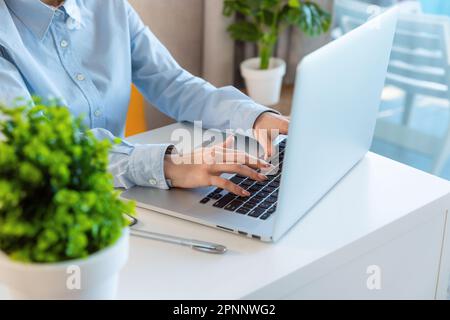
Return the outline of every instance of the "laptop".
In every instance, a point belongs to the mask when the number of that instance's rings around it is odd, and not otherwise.
[[[211,187],[188,190],[180,189],[163,190],[139,187],[135,187],[122,193],[122,198],[135,200],[138,206],[226,231],[269,242],[277,241],[350,171],[367,153],[371,144],[387,70],[397,22],[397,13],[395,9],[391,9],[356,29],[305,57],[298,66],[293,101],[289,135],[278,139],[277,170],[266,182],[258,182],[239,175],[223,175],[250,192],[250,197],[242,198],[221,189]]]

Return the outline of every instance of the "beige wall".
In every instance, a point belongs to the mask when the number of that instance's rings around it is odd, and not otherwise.
[[[204,0],[204,36],[203,71],[203,77],[216,86],[220,87],[232,84],[234,80],[234,60],[235,56],[234,51],[235,47],[234,42],[226,31],[228,26],[231,22],[233,18],[227,18],[223,16],[223,0]]]
[[[169,50],[180,64],[189,71],[198,75],[202,73],[203,47],[203,0],[128,0],[140,15],[142,19]]]

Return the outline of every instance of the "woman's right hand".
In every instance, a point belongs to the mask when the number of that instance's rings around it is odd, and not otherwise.
[[[272,166],[265,161],[254,157],[246,153],[230,148],[234,140],[233,136],[227,139],[225,143],[211,147],[197,149],[191,153],[182,155],[174,154],[166,156],[164,165],[165,177],[171,180],[173,187],[184,188],[193,188],[209,186],[215,186],[229,191],[239,196],[247,197],[251,194],[241,187],[222,177],[221,174],[226,173],[237,174],[248,177],[257,181],[263,181],[268,178],[255,170],[260,169],[266,169]]]

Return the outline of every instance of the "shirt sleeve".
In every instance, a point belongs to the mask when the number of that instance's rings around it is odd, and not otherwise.
[[[131,144],[124,140],[121,140],[120,144],[115,144],[109,154],[109,165],[108,170],[113,175],[115,187],[128,189],[136,185],[140,186],[153,187],[163,189],[169,189],[164,174],[164,160],[167,150],[173,148],[173,145],[167,144],[147,144],[143,145],[137,144]],[[100,128],[96,128],[91,130],[95,137],[100,140],[109,140],[112,144],[116,137],[112,133],[105,129]]]
[[[256,103],[234,87],[217,88],[202,79],[194,76],[179,66],[169,52],[145,25],[132,7],[127,1],[127,6],[131,41],[132,63],[132,74],[134,83],[146,98],[150,102],[167,115],[179,121],[202,121],[204,127],[222,130],[227,129],[242,130],[246,131],[253,128],[254,123],[261,113],[273,110]]]
[[[113,145],[109,155],[109,172],[114,176],[114,187],[129,188],[135,185],[155,187],[164,189],[168,188],[164,175],[164,170],[163,166],[165,154],[170,145],[133,145],[123,140],[119,145]],[[14,65],[4,58],[2,56],[0,51],[0,103],[7,105],[12,105],[17,98],[22,98],[31,102],[31,96],[20,74]],[[116,139],[110,132],[105,129],[97,128],[92,130],[95,137],[100,140],[106,139],[112,142]]]
[[[7,105],[12,105],[16,99],[21,98],[19,99],[31,100],[31,96],[27,89],[22,77],[14,65],[2,56],[1,46],[0,49],[0,103]]]

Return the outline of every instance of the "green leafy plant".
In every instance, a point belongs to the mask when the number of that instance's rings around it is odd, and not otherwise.
[[[134,212],[134,204],[122,202],[113,188],[112,179],[107,170],[110,143],[98,140],[83,126],[81,118],[73,119],[67,108],[59,105],[56,101],[44,102],[38,98],[32,103],[19,103],[11,109],[0,105],[0,249],[14,260],[25,262],[50,263],[87,257],[92,254],[115,243],[122,234],[124,228],[128,223],[122,214]]]
[[[279,35],[286,26],[296,26],[308,35],[313,36],[323,33],[329,30],[331,23],[331,17],[329,13],[325,11],[317,4],[312,1],[294,0],[224,0],[224,5],[223,14],[229,17],[237,13],[244,16],[245,20],[232,23],[228,28],[228,31],[234,40],[257,43],[260,57],[260,69],[268,69],[271,58]]]

